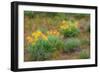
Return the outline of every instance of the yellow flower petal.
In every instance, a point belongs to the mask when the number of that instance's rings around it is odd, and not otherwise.
[[[30,44],[33,40],[32,37],[28,36],[27,35],[26,39]]]

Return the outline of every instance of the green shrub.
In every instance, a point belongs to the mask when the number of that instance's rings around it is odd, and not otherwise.
[[[48,40],[39,39],[35,44],[36,45],[33,45],[31,44],[28,49],[29,49],[29,51],[32,57],[32,60],[39,61],[51,59],[52,57],[53,52],[55,52],[55,51],[60,49],[61,48],[62,50],[63,44],[62,46],[62,42],[58,37],[54,36],[50,36],[52,35],[48,36]]]
[[[71,27],[70,27],[67,29],[65,29],[61,30],[61,32],[64,36],[65,37],[73,37],[78,35],[80,31],[79,29],[73,26]]]
[[[88,52],[87,51],[84,51],[80,52],[79,58],[82,59],[88,59],[90,56]]]
[[[48,37],[48,41],[52,47],[58,50],[63,48],[63,41],[58,37],[57,36],[49,35]]]
[[[64,52],[72,52],[76,50],[76,49],[80,47],[80,40],[79,39],[71,38],[69,39],[67,39],[64,43]]]
[[[47,60],[51,58],[52,53],[54,50],[54,48],[50,45],[48,41],[41,39],[40,39],[35,43],[37,44],[33,45],[31,44],[29,48],[29,52],[30,52],[33,60],[38,61]]]

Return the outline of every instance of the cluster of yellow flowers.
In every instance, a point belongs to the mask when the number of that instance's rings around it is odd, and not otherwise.
[[[57,30],[53,30],[47,31],[47,35],[43,34],[40,30],[36,30],[38,31],[32,32],[31,36],[27,36],[26,39],[29,43],[35,44],[38,39],[41,38],[45,40],[48,40],[48,35],[60,36],[58,35],[60,34]]]
[[[39,30],[38,30],[34,32],[32,32],[31,36],[27,36],[26,39],[29,43],[35,44],[38,39],[41,38],[45,40],[48,40],[48,35],[50,35],[59,36],[60,34],[58,30],[55,29],[47,31],[47,34],[46,35]],[[63,20],[60,25],[60,29],[68,29],[68,28],[73,26],[77,27],[78,25],[77,24],[79,23],[75,22],[75,25],[70,25],[67,21]]]
[[[27,36],[26,39],[28,42],[33,44],[34,45],[39,38],[41,38],[45,40],[47,40],[47,36],[42,33],[42,32],[38,30],[39,31],[34,32],[33,31],[31,36]]]
[[[61,34],[56,30],[51,30],[47,32],[47,35],[51,35],[58,36]]]
[[[27,36],[26,39],[30,44],[33,40],[31,36]]]
[[[32,36],[37,40],[39,38],[44,38],[42,39],[47,40],[47,36],[42,33],[42,32],[38,30],[38,31],[32,33]]]
[[[73,25],[73,23],[68,23],[67,21],[63,20],[60,25],[60,29],[67,29],[71,27],[72,27],[78,28],[79,26],[79,24],[76,20]]]
[[[69,28],[69,24],[64,20],[63,20],[60,25],[60,29],[65,29]]]

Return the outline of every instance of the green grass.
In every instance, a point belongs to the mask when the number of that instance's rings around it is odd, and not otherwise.
[[[90,56],[88,52],[86,51],[81,51],[79,57],[81,59],[88,59]]]
[[[63,47],[63,42],[59,37],[51,35],[48,36],[48,41],[51,45],[53,47],[57,50],[64,48]]]
[[[37,61],[47,60],[51,58],[51,55],[54,50],[54,48],[50,45],[48,41],[41,39],[40,39],[35,43],[37,44],[33,45],[31,44],[29,48],[28,47],[30,54],[31,52],[32,60]]]
[[[76,49],[80,47],[80,40],[79,39],[71,38],[69,39],[67,39],[64,44],[64,52],[72,52],[76,50]]]

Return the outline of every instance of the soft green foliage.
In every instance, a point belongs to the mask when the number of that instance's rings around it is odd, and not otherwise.
[[[40,61],[41,60],[45,60],[50,58],[52,53],[54,50],[54,48],[50,45],[48,41],[41,39],[39,39],[36,43],[35,45],[30,45],[29,50],[30,54],[31,53],[33,60]]]
[[[91,56],[88,55],[90,54],[86,52],[88,51],[84,51],[80,52],[79,58],[82,59],[87,59]]]
[[[32,45],[32,43],[29,47],[29,52],[31,53],[32,59],[38,61],[43,60],[47,60],[51,58],[54,51],[58,50],[63,47],[62,42],[58,37],[54,36],[50,36],[52,35],[48,36],[48,40],[39,39],[35,44],[36,45]]]
[[[70,52],[75,51],[75,49],[80,47],[80,40],[79,39],[71,38],[69,39],[67,39],[64,44],[64,52]]]
[[[48,40],[51,46],[56,49],[59,50],[57,49],[62,49],[63,47],[63,42],[59,37],[51,35],[49,35],[48,38]]]
[[[66,25],[67,25],[67,28],[65,29],[61,29],[61,33],[65,36],[63,37],[73,37],[78,35],[80,31],[80,29],[79,29],[76,21],[74,20],[69,21]],[[65,27],[66,27],[66,26],[65,25]]]
[[[63,33],[65,37],[73,37],[78,35],[79,33],[79,29],[78,29],[74,27],[70,27],[70,28],[63,30],[62,29],[62,33]]]

